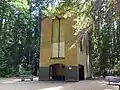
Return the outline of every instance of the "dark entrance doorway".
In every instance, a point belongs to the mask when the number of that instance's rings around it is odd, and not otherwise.
[[[65,66],[62,64],[54,64],[49,67],[50,69],[49,71],[50,75],[49,74],[50,80],[55,80],[64,81],[65,79],[64,72]]]
[[[83,65],[79,65],[79,80],[84,80],[84,66]]]

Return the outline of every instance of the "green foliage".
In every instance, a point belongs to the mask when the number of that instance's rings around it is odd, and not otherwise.
[[[41,7],[37,6],[38,3],[42,6],[44,0],[38,0],[41,2],[34,2],[37,0],[0,0],[0,38],[0,76],[11,75],[18,75],[19,73],[19,65],[21,65],[28,70],[28,66],[31,66],[30,71],[35,75],[37,74],[37,70],[39,65],[39,39],[40,41],[39,32],[40,34],[37,23],[38,21],[36,17],[37,17],[38,13],[34,14],[36,10],[36,13],[40,8]]]
[[[8,74],[9,73],[8,70],[9,72],[8,65],[8,61],[7,63],[8,60],[5,56],[5,55],[1,48],[0,49],[0,69],[1,73],[0,71],[0,76],[4,76]]]

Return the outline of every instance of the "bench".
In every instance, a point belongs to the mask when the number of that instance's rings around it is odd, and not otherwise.
[[[118,83],[117,86],[119,86],[119,90],[120,90],[120,86],[119,81],[120,83],[120,77],[116,76],[106,76],[105,79],[108,83],[109,86],[111,81],[112,82]]]
[[[27,75],[21,75],[20,78],[21,76],[21,81],[25,81],[25,79],[31,79],[29,80],[33,81],[33,76]]]
[[[107,76],[106,75],[105,80],[108,81],[109,86],[111,81],[112,82],[119,83],[120,81],[120,77],[116,76]]]

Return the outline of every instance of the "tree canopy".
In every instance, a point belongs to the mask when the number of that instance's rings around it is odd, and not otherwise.
[[[28,66],[30,66],[30,69],[32,72],[33,73],[36,75],[39,64],[39,30],[37,27],[37,15],[33,15],[33,13],[35,10],[31,8],[36,7],[38,6],[33,5],[33,1],[36,1],[34,0],[0,0],[0,38],[0,76],[11,75],[19,75],[19,67],[20,65],[24,67],[27,71],[29,69]]]

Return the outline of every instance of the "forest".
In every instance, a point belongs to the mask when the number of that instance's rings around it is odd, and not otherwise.
[[[75,28],[75,32],[82,31],[86,28],[91,28],[92,31],[91,36],[90,54],[91,58],[93,73],[96,74],[102,74],[106,72],[108,72],[112,74],[119,75],[120,73],[120,4],[119,6],[120,0],[0,0],[0,77],[4,77],[7,75],[15,76],[20,75],[20,70],[18,70],[22,67],[23,71],[31,71],[32,75],[37,75],[37,72],[39,68],[40,50],[40,38],[41,22],[43,17],[64,14],[67,16],[72,15],[74,15],[76,23],[74,26]]]

